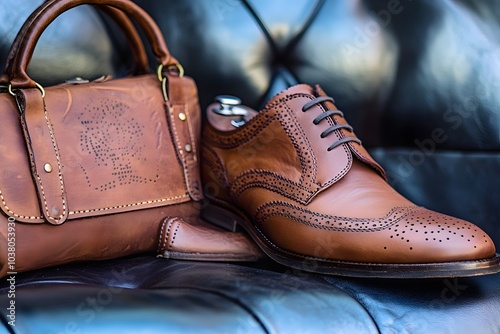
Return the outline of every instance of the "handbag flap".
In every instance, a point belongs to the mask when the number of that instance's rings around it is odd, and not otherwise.
[[[0,193],[1,207],[4,213],[23,222],[40,222],[47,221],[53,224],[60,224],[69,219],[116,213],[175,204],[191,200],[185,169],[179,157],[179,149],[173,141],[172,127],[168,119],[174,109],[164,101],[160,82],[153,74],[107,81],[82,84],[64,84],[47,88],[44,99],[36,89],[25,91],[19,104],[25,108],[19,127],[19,113],[10,94],[0,95],[0,107],[7,121],[6,131],[0,133],[0,155],[6,157],[0,178]],[[182,94],[174,93],[177,104],[189,109],[185,111],[187,134],[192,136],[193,146],[197,146],[200,114],[195,84],[190,78],[175,78],[169,85],[183,85]],[[169,91],[180,91],[172,87]]]

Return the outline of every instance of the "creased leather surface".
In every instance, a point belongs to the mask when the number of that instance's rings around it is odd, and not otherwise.
[[[455,333],[459,334],[478,333],[497,333],[500,327],[500,310],[498,304],[498,297],[500,293],[500,284],[498,284],[498,274],[473,278],[454,278],[430,280],[368,280],[362,279],[350,280],[333,277],[324,277],[325,281],[354,297],[369,311],[377,325],[380,333]]]
[[[115,330],[125,333],[135,333],[145,329],[152,333],[293,333],[378,333],[377,328],[372,319],[358,302],[340,290],[326,283],[318,276],[297,271],[284,272],[220,263],[201,263],[185,261],[168,261],[139,257],[67,266],[47,270],[44,275],[41,271],[18,275],[19,317],[25,321],[23,329],[41,328],[58,332],[70,320],[85,332],[100,333]],[[95,311],[95,318],[88,321],[92,307],[87,305],[87,298],[95,298],[100,311]],[[104,305],[98,301],[108,297],[110,302]],[[0,287],[0,291],[5,291],[6,285]],[[265,261],[259,267],[267,266]],[[80,312],[74,313],[79,306]],[[4,296],[0,303],[6,301]]]

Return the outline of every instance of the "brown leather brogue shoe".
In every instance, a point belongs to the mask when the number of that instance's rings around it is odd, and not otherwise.
[[[417,206],[397,193],[386,181],[384,170],[368,153],[333,102],[318,86],[296,85],[273,97],[264,109],[257,113],[246,108],[247,112],[238,114],[208,111],[203,133],[202,172],[207,197],[210,202],[203,211],[203,217],[214,224],[227,225],[238,224],[246,230],[267,255],[278,262],[291,267],[320,273],[366,277],[395,277],[402,278],[472,276],[500,272],[500,258],[490,237],[478,227],[471,223]]]

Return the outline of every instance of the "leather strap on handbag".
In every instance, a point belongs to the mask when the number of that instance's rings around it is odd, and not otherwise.
[[[127,38],[133,56],[135,67],[131,72],[137,74],[146,74],[150,72],[149,69],[148,58],[141,38],[132,23],[128,18],[125,13],[113,7],[99,5],[98,8],[109,16],[119,27]],[[37,11],[32,14],[25,22],[23,26],[12,43],[11,50],[17,50],[25,35],[31,26],[33,21],[37,16],[36,14],[41,10],[45,10],[59,0],[48,0],[39,7]],[[15,52],[11,52],[6,60],[5,73],[12,73],[13,69]],[[9,78],[7,74],[0,75],[0,85],[9,85]]]
[[[36,87],[36,83],[29,77],[26,71],[34,51],[37,41],[45,29],[57,16],[70,9],[84,4],[93,5],[105,5],[109,7],[114,7],[126,13],[135,20],[144,32],[150,43],[158,62],[166,69],[172,66],[178,66],[179,62],[170,54],[161,32],[159,28],[147,13],[141,8],[130,1],[124,0],[63,0],[49,2],[45,7],[43,6],[33,13],[29,20],[29,27],[22,27],[21,32],[26,29],[28,31],[21,40],[16,50],[23,50],[15,54],[9,53],[8,59],[14,58],[19,62],[12,67],[9,77],[13,89],[31,87]]]

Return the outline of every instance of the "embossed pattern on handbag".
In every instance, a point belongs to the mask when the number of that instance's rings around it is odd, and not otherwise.
[[[149,15],[129,0],[60,0],[46,2],[33,13],[21,29],[10,51],[5,72],[1,79],[8,89],[0,94],[0,109],[2,121],[0,136],[0,209],[1,243],[8,243],[8,221],[15,222],[15,250],[16,256],[15,271],[20,271],[79,260],[102,259],[155,250],[159,228],[165,216],[177,216],[195,220],[199,212],[198,204],[202,197],[198,163],[198,152],[200,125],[200,111],[196,86],[193,79],[183,76],[182,66],[170,54],[160,31]],[[117,79],[104,79],[91,82],[70,82],[50,87],[42,87],[28,76],[27,69],[36,44],[43,31],[57,16],[70,9],[83,4],[96,5],[106,10],[127,34],[136,60],[136,75]],[[129,15],[143,30],[159,63],[158,74],[144,74],[147,59],[141,41],[127,17],[117,9]],[[1,246],[1,276],[9,271],[5,244]]]

